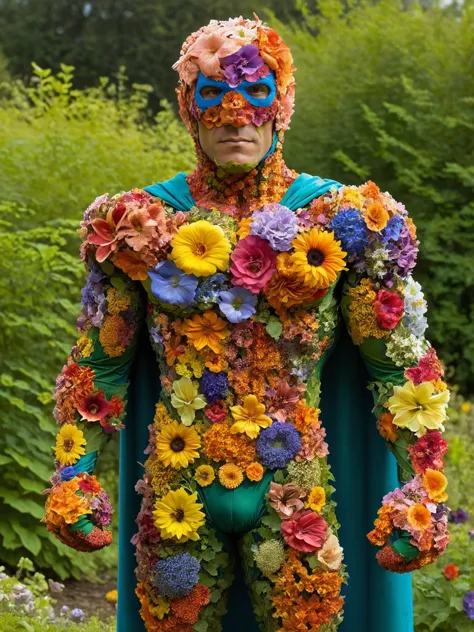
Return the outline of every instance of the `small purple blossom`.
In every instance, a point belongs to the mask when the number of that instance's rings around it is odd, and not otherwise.
[[[469,519],[469,513],[465,510],[461,508],[458,509],[454,511],[450,511],[449,516],[449,522],[457,524],[462,524],[468,521]]]
[[[219,296],[220,300],[219,305],[219,309],[231,323],[239,323],[251,317],[256,312],[257,296],[243,287],[235,287],[227,291],[220,292]]]
[[[50,591],[53,593],[58,593],[62,592],[65,586],[62,584],[58,582],[56,582],[50,579],[48,579],[48,583]]]
[[[404,278],[407,277],[415,265],[418,252],[417,243],[411,236],[408,227],[405,223],[401,230],[399,240],[391,245],[389,252],[390,254],[390,260],[398,266],[400,276]]]
[[[156,565],[156,569],[154,582],[160,594],[171,599],[183,597],[187,596],[198,582],[200,566],[200,562],[194,557],[188,553],[181,553],[171,557],[159,560]]]
[[[290,462],[301,449],[301,437],[295,428],[290,424],[283,422],[274,422],[271,426],[261,431],[256,444],[257,451],[261,458],[263,464],[272,470],[283,468]]]
[[[258,46],[253,44],[249,44],[242,47],[235,53],[221,59],[221,65],[224,69],[224,76],[230,87],[235,89],[242,80],[253,82],[266,75],[269,74],[269,70],[260,54]]]
[[[72,466],[68,466],[66,467],[60,471],[60,478],[62,482],[72,480],[76,475],[76,471],[74,467]]]
[[[255,235],[267,240],[270,244],[273,250],[280,251],[289,251],[292,246],[291,242],[297,236],[297,215],[286,206],[274,203],[263,207],[261,211],[257,211],[253,213],[251,226],[251,234]]]
[[[85,286],[81,291],[82,299],[82,312],[78,320],[78,328],[82,328],[87,320],[90,320],[93,326],[99,327],[102,323],[107,310],[107,304],[103,282],[106,276],[98,265],[94,263],[87,278]]]
[[[204,307],[209,307],[218,301],[220,292],[228,289],[228,281],[226,275],[222,273],[216,273],[200,281],[196,292],[195,301]]]
[[[474,620],[474,590],[469,590],[464,597],[463,602],[464,611],[466,615],[469,619]]]
[[[85,614],[83,610],[79,608],[74,608],[70,613],[71,620],[77,623],[78,623],[82,622],[85,616]]]
[[[90,499],[90,506],[94,511],[94,522],[99,525],[105,527],[110,525],[112,515],[113,511],[109,495],[105,491],[96,496]]]
[[[205,369],[201,379],[200,389],[210,404],[226,397],[228,392],[228,375],[223,371],[215,373]]]
[[[392,241],[396,241],[399,239],[404,222],[404,219],[401,215],[397,214],[390,218],[385,228],[381,232],[380,234],[384,242]]]

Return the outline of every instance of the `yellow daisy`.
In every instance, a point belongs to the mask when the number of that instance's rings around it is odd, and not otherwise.
[[[198,395],[198,389],[195,383],[190,378],[184,377],[179,380],[173,382],[173,387],[174,393],[171,394],[171,403],[176,409],[181,418],[182,423],[186,426],[190,426],[195,418],[195,411],[203,408],[207,405],[205,399],[200,395]]]
[[[394,386],[394,394],[388,399],[389,410],[394,416],[393,425],[403,428],[408,428],[419,437],[424,435],[427,429],[433,430],[440,429],[447,416],[446,409],[450,395],[448,390],[437,394],[434,391],[434,385],[430,382],[423,382],[416,387],[410,379],[402,386]]]
[[[329,287],[336,279],[339,272],[344,269],[346,253],[340,247],[341,242],[336,240],[333,232],[325,232],[313,227],[313,229],[302,233],[292,241],[294,251],[291,256],[296,276],[311,287],[321,289]]]
[[[319,487],[313,487],[310,492],[305,505],[308,508],[318,513],[320,513],[326,502],[326,496],[324,488],[317,486]]]
[[[264,414],[265,410],[264,404],[259,403],[256,395],[248,395],[244,397],[243,406],[234,406],[230,409],[235,422],[231,428],[231,434],[244,433],[252,439],[256,439],[261,429],[271,426],[272,422],[271,418]]]
[[[57,460],[62,465],[70,466],[77,462],[80,457],[85,454],[85,449],[86,441],[82,431],[72,424],[64,424],[56,438],[55,455]]]
[[[212,484],[215,479],[215,475],[214,470],[211,466],[207,465],[201,465],[196,469],[194,477],[195,479],[201,487],[206,487]]]
[[[181,226],[171,242],[172,248],[170,258],[175,261],[176,265],[188,274],[193,274],[197,276],[208,276],[215,273],[218,269],[225,272],[228,268],[231,246],[222,229],[205,220],[200,220],[193,223]]]
[[[153,513],[155,526],[160,530],[161,537],[164,539],[175,538],[179,541],[184,542],[188,540],[199,540],[198,530],[205,522],[205,515],[201,510],[204,506],[197,502],[197,491],[190,495],[182,488],[175,491],[171,490],[160,500],[156,501]]]
[[[186,467],[200,456],[198,450],[201,445],[199,435],[195,430],[177,422],[173,421],[172,423],[163,427],[157,438],[156,444],[158,457],[164,466],[170,466],[177,469]]]

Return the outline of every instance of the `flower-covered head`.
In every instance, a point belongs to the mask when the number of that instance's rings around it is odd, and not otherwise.
[[[247,143],[242,149],[237,142],[227,148],[228,152],[243,153],[234,162],[244,163],[244,148],[251,164],[250,143],[258,141],[257,128],[264,126],[269,144],[257,162],[274,148],[277,137],[274,133],[287,130],[293,110],[294,94],[293,61],[290,50],[276,32],[262,23],[259,19],[249,20],[240,17],[223,21],[214,20],[191,35],[184,42],[180,57],[173,67],[179,74],[180,83],[177,90],[181,116],[195,141],[199,138],[198,153],[200,148],[215,162],[226,164],[227,160],[210,154],[206,146],[206,130],[225,129],[212,134],[222,136],[230,128],[246,128],[246,134],[231,132],[236,136],[251,139],[240,143]],[[282,134],[278,134],[278,141],[282,141]],[[228,141],[219,140],[221,144]]]

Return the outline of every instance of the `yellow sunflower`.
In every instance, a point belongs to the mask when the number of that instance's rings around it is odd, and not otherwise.
[[[205,522],[205,515],[201,510],[204,506],[197,502],[197,491],[190,495],[182,488],[175,491],[171,490],[160,500],[156,501],[153,513],[155,526],[160,530],[161,537],[164,539],[175,538],[180,542],[184,542],[188,540],[199,540],[198,530]]]
[[[231,246],[222,229],[205,220],[200,220],[193,223],[181,226],[171,242],[172,248],[170,258],[175,261],[176,265],[188,274],[193,274],[197,276],[208,276],[215,273],[218,269],[225,272],[228,268]]]
[[[271,426],[272,422],[271,418],[265,415],[265,405],[260,403],[255,395],[248,395],[244,397],[243,406],[235,406],[231,407],[231,412],[235,422],[231,428],[231,434],[244,433],[252,439],[256,439],[261,429]]]
[[[339,272],[344,269],[346,253],[340,247],[341,242],[336,240],[333,232],[325,232],[313,227],[313,229],[302,233],[292,241],[294,251],[291,256],[296,276],[310,286],[319,289],[327,288],[335,281]]]
[[[450,396],[449,391],[444,391],[438,394],[434,393],[434,385],[430,382],[423,382],[416,386],[410,379],[402,386],[394,386],[394,393],[388,401],[390,411],[394,416],[393,425],[403,428],[407,428],[413,432],[419,437],[426,433],[426,429],[435,430],[440,429],[447,416],[446,409]]]
[[[157,438],[156,444],[157,448],[157,454],[161,462],[166,466],[170,466],[177,469],[186,467],[200,456],[198,450],[201,445],[199,436],[195,429],[186,427],[186,426],[175,421],[170,424],[163,427]]]
[[[220,467],[219,472],[219,481],[225,488],[230,489],[234,489],[242,483],[243,479],[243,475],[241,470],[234,464],[229,463]]]
[[[201,465],[196,469],[194,477],[198,484],[202,487],[206,487],[210,485],[214,481],[215,477],[214,469],[208,465]]]
[[[55,455],[57,460],[62,465],[70,466],[77,462],[80,457],[85,454],[85,449],[86,441],[82,431],[72,424],[64,424],[56,438]]]

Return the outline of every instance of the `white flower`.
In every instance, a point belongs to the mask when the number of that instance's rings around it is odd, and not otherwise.
[[[428,350],[430,345],[425,338],[415,336],[404,324],[400,323],[393,331],[387,341],[386,346],[387,355],[398,367],[404,367],[416,365],[423,354]]]
[[[426,318],[424,316],[427,310],[427,306],[420,284],[417,282],[410,276],[407,280],[407,284],[405,288],[405,300],[404,304],[405,312],[405,323],[413,334],[419,337],[423,335],[428,325]]]

